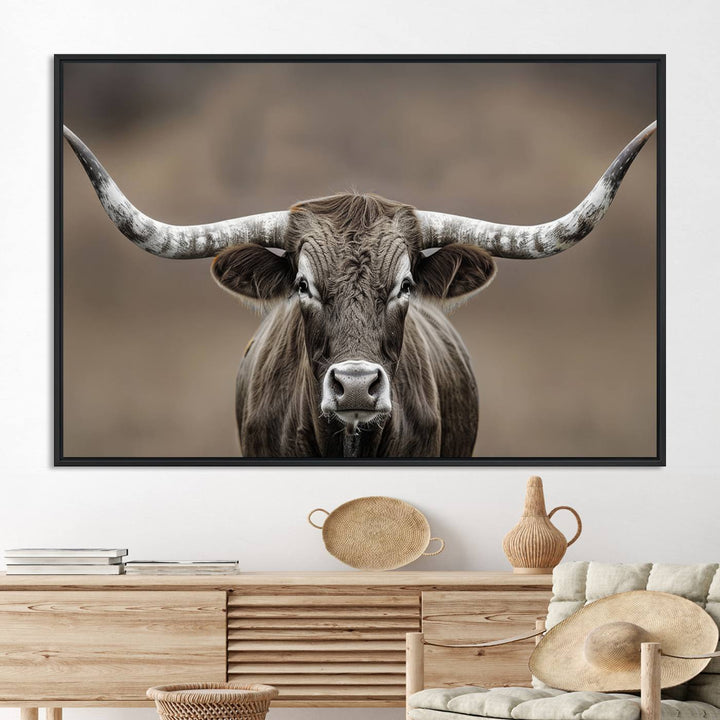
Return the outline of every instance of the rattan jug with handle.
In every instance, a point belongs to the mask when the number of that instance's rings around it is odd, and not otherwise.
[[[511,564],[515,573],[538,574],[550,574],[555,566],[562,560],[568,547],[578,539],[582,530],[582,522],[578,513],[570,506],[559,506],[547,513],[545,503],[542,478],[534,476],[528,479],[524,511],[519,523],[503,539],[503,549]],[[550,519],[558,510],[567,510],[575,516],[577,523],[577,530],[574,536],[568,541],[562,532],[554,526]]]

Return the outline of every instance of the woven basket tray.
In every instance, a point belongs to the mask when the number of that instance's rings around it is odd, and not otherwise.
[[[196,683],[190,684],[161,686],[150,688],[147,692],[147,696],[155,701],[158,713],[163,720],[264,720],[271,702],[278,694],[278,690],[271,686],[259,684],[215,683]]]
[[[354,499],[341,505],[332,512],[319,508],[310,512],[308,520],[312,526],[321,529],[326,548],[330,554],[349,566],[364,570],[391,570],[407,565],[423,555],[428,556],[440,554],[446,545],[442,539],[431,536],[429,523],[423,514],[413,506],[399,499],[380,496],[373,496]],[[311,519],[315,512],[324,512],[327,516],[323,525],[318,525]],[[433,552],[425,552],[432,539],[440,543],[439,549]]]

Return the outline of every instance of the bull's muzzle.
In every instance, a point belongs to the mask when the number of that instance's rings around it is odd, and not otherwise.
[[[387,374],[381,365],[365,361],[347,361],[333,364],[326,372],[323,382],[321,409],[324,415],[334,415],[347,424],[356,424],[360,422],[371,422],[379,416],[388,414],[391,410],[390,385]]]

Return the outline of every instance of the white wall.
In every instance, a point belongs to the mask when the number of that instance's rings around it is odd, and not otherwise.
[[[27,545],[128,545],[135,556],[238,557],[244,570],[341,569],[323,550],[320,535],[304,522],[307,510],[366,494],[397,495],[419,506],[430,517],[434,533],[445,536],[449,547],[442,556],[417,563],[417,569],[505,569],[500,541],[519,515],[527,469],[217,469],[51,469],[52,157],[52,53],[175,52],[270,53],[274,52],[667,53],[668,421],[668,464],[666,469],[542,469],[549,504],[573,504],[583,515],[586,532],[567,557],[623,561],[656,560],[675,562],[720,560],[718,431],[720,325],[717,318],[720,241],[710,215],[718,210],[720,151],[720,49],[717,43],[718,5],[712,1],[606,0],[602,3],[568,0],[394,2],[367,0],[342,9],[338,3],[267,0],[249,3],[213,0],[103,3],[76,0],[23,2],[3,0],[0,36],[2,88],[0,187],[2,221],[0,295],[0,468],[0,548]],[[291,720],[371,717],[400,720],[402,711],[274,710],[273,718]],[[152,710],[118,711],[70,710],[67,717],[139,718],[152,719]],[[1,710],[0,720],[9,720],[15,711]]]

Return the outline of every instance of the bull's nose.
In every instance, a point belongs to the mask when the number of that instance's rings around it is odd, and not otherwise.
[[[323,384],[322,411],[326,413],[335,413],[342,418],[346,415],[356,414],[355,420],[367,421],[379,414],[384,414],[390,412],[390,401],[389,382],[386,372],[379,364],[362,361],[347,361],[333,365],[327,370]]]

